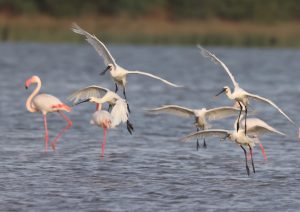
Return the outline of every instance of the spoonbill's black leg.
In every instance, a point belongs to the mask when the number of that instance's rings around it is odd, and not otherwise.
[[[198,138],[197,137],[196,148],[197,152],[199,148],[200,147]],[[199,128],[198,127],[196,128],[197,132],[199,132]]]
[[[127,129],[130,134],[132,134],[132,133],[134,130],[133,126],[129,121],[128,119],[126,123],[127,125]]]
[[[246,136],[247,128],[247,123],[246,125],[247,119],[247,115],[248,109],[246,105],[245,107],[245,134]]]
[[[127,100],[126,93],[126,89],[127,88],[123,87],[123,94],[125,99]]]
[[[204,137],[203,142],[203,148],[207,148],[207,145]]]
[[[239,126],[240,118],[243,108],[240,102],[238,101],[237,101],[240,107],[240,110],[237,122],[237,133],[239,130]]]
[[[116,94],[118,90],[118,86],[116,82],[115,84],[115,92]]]
[[[253,158],[253,152],[251,146],[248,144],[250,152],[251,159],[253,170],[254,174],[255,172],[255,170]]]
[[[246,168],[248,176],[250,176],[250,172],[247,161],[247,153],[245,149],[242,145],[239,146],[243,149],[245,156]]]
[[[127,104],[127,108],[129,113],[131,113],[131,112],[128,102]]]

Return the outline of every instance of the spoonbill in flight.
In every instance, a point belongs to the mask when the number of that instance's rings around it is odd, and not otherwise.
[[[247,121],[247,128],[249,129],[253,129],[250,133],[249,135],[249,131],[247,134],[252,137],[255,138],[255,143],[258,143],[260,147],[265,161],[267,161],[267,157],[263,146],[259,138],[262,134],[260,130],[265,129],[265,133],[273,133],[285,136],[285,134],[279,131],[272,127],[262,120],[257,118],[248,118]],[[244,116],[245,115],[241,115],[240,119],[242,124],[241,128],[244,130],[243,126],[245,121]],[[236,128],[236,122],[235,124],[235,130]],[[256,129],[258,130],[255,130]]]
[[[113,128],[117,127],[120,123],[127,123],[127,128],[130,133],[130,135],[133,128],[131,124],[128,120],[128,116],[129,112],[128,113],[126,101],[122,99],[118,99],[115,103],[110,114],[108,111],[102,110],[101,111],[102,105],[103,104],[99,102],[102,102],[100,98],[93,97],[89,97],[88,99],[78,102],[74,105],[82,104],[81,103],[85,102],[89,102],[98,104],[98,106],[97,110],[93,115],[91,120],[90,123],[96,125],[104,129],[102,148],[101,153],[102,159],[104,156],[104,152],[105,150],[107,129]]]
[[[210,109],[203,108],[201,109],[191,109],[184,107],[176,105],[163,105],[163,106],[149,110],[148,111],[155,114],[160,113],[167,113],[175,115],[180,117],[187,118],[194,117],[196,129],[197,131],[211,128],[210,124],[207,122],[210,121],[217,120],[235,115],[239,112],[239,109],[232,107],[221,107]],[[207,146],[204,137],[203,146],[205,149]],[[196,147],[198,151],[198,149],[200,145],[198,140],[197,138],[197,143]]]
[[[201,54],[205,57],[209,58],[215,63],[221,66],[226,72],[229,76],[232,82],[233,82],[234,88],[233,92],[232,93],[231,89],[227,86],[224,87],[221,92],[216,95],[217,96],[225,92],[228,98],[238,103],[240,107],[240,111],[239,116],[240,117],[241,114],[243,109],[243,105],[245,108],[245,123],[244,132],[246,135],[247,131],[247,114],[249,102],[249,99],[253,99],[262,102],[269,104],[275,108],[284,116],[295,126],[296,126],[293,120],[280,109],[275,103],[268,99],[248,92],[241,88],[228,68],[224,63],[213,54],[199,45],[198,44],[198,48],[201,50]],[[237,123],[237,130],[239,130],[239,121]],[[240,120],[239,118],[237,119]]]
[[[97,112],[100,104],[101,105],[105,103],[109,103],[109,111],[110,109],[113,116],[113,126],[116,126],[115,122],[119,122],[119,120],[124,123],[126,122],[127,126],[127,130],[131,135],[134,130],[134,129],[128,118],[129,116],[129,108],[127,102],[127,101],[122,98],[117,94],[109,90],[109,89],[98,86],[93,85],[81,89],[77,91],[76,91],[68,97],[68,100],[73,101],[73,105],[77,105],[82,103],[85,102],[91,102],[96,104],[97,106]]]
[[[37,84],[36,88],[35,89],[29,97],[26,102],[26,107],[29,112],[41,112],[43,115],[44,120],[45,136],[44,138],[45,142],[45,152],[47,152],[48,148],[48,136],[47,119],[46,115],[50,112],[58,112],[61,116],[63,118],[67,121],[68,125],[64,128],[62,130],[54,139],[51,143],[53,150],[55,150],[56,144],[58,140],[62,135],[65,132],[72,126],[72,121],[61,111],[65,111],[70,112],[71,108],[65,104],[63,103],[57,98],[51,95],[47,94],[38,94],[41,88],[42,84],[41,79],[37,76],[33,76],[25,81],[25,88],[28,89],[28,87],[32,84]]]
[[[123,99],[117,94],[113,92],[106,88],[94,85],[77,90],[68,97],[68,100],[72,101],[74,105],[89,101],[97,104],[96,110],[98,110],[99,105],[107,102],[109,105],[109,110],[111,110],[115,107],[117,102],[119,102],[119,106],[114,111],[119,110],[124,112],[121,114],[127,114],[126,125],[127,123],[127,130],[131,135],[134,130],[132,124],[129,122],[128,117],[128,113],[130,112],[129,107],[127,101]],[[126,105],[126,108],[123,107]]]
[[[249,123],[251,123],[247,130],[248,131],[247,136],[244,132],[244,129],[240,129],[238,132],[236,129],[232,130],[216,129],[205,130],[198,132],[193,133],[186,136],[181,139],[183,141],[188,141],[195,138],[217,137],[221,139],[228,139],[234,142],[240,146],[243,150],[245,155],[246,169],[248,175],[250,175],[250,173],[247,158],[247,152],[244,146],[248,146],[249,147],[251,162],[254,174],[255,170],[253,158],[253,153],[252,149],[257,141],[255,136],[258,136],[269,133],[277,133],[283,135],[285,135],[284,134],[276,130],[265,123],[264,122],[256,121],[253,119],[254,120]]]
[[[95,35],[91,35],[91,34],[84,30],[75,23],[74,23],[72,27],[72,31],[78,34],[84,35],[86,38],[87,42],[89,42],[103,59],[104,60],[104,64],[107,66],[105,70],[99,74],[103,75],[109,70],[112,78],[115,83],[115,92],[119,91],[118,90],[118,86],[121,86],[123,89],[123,94],[126,100],[126,78],[128,74],[139,74],[154,78],[174,87],[182,87],[152,74],[140,71],[130,71],[118,65],[115,61],[115,60],[107,48]]]

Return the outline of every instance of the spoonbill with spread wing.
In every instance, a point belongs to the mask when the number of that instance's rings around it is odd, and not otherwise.
[[[105,103],[109,103],[109,110],[114,111],[112,114],[114,118],[114,123],[119,121],[120,120],[124,123],[126,122],[127,126],[127,130],[131,135],[134,130],[134,129],[132,125],[128,119],[129,115],[129,108],[126,100],[125,100],[115,93],[106,88],[98,86],[93,85],[81,89],[77,91],[76,91],[67,98],[71,101],[73,101],[74,106],[84,102],[91,102],[96,104],[97,106],[97,111],[99,110],[99,106]],[[114,127],[117,124],[113,124]]]
[[[54,96],[47,94],[38,94],[41,88],[42,84],[41,79],[37,76],[33,76],[25,81],[25,88],[28,89],[28,87],[32,84],[37,84],[37,86],[30,96],[29,97],[26,102],[26,107],[29,112],[40,112],[43,114],[44,122],[45,134],[44,138],[45,142],[45,152],[47,152],[48,148],[48,138],[47,117],[47,113],[52,112],[58,112],[61,116],[63,118],[67,121],[68,125],[64,128],[62,130],[54,139],[51,143],[53,150],[55,150],[56,144],[58,140],[63,134],[66,131],[72,126],[72,121],[61,111],[65,111],[70,112],[71,108],[65,104],[60,101],[59,99]]]
[[[279,134],[284,135],[284,134],[274,129],[264,122],[258,119],[251,119],[248,126],[248,131],[247,136],[244,132],[244,129],[240,129],[238,132],[236,129],[232,130],[216,129],[204,130],[199,132],[193,133],[182,138],[181,140],[184,141],[188,141],[195,138],[217,137],[221,139],[227,139],[227,138],[232,141],[239,145],[243,150],[245,155],[245,158],[247,174],[250,175],[249,166],[248,168],[247,152],[244,146],[248,146],[249,147],[251,162],[254,174],[255,170],[253,158],[253,153],[252,149],[258,141],[256,138],[261,135],[269,133],[275,133]]]
[[[89,42],[103,59],[106,66],[107,66],[105,70],[99,74],[103,75],[109,70],[112,78],[113,78],[116,87],[115,92],[119,91],[118,90],[118,85],[122,87],[123,89],[123,93],[126,100],[126,78],[128,74],[138,74],[147,76],[161,81],[171,86],[176,87],[182,87],[152,74],[140,71],[130,71],[118,65],[107,48],[95,35],[91,35],[91,34],[84,30],[75,23],[74,23],[72,27],[72,31],[78,34],[84,35],[86,38],[87,42]]]
[[[229,76],[234,85],[234,89],[233,91],[227,86],[224,87],[221,92],[216,95],[217,96],[225,92],[228,98],[238,103],[240,107],[240,111],[239,116],[240,117],[244,105],[245,108],[245,123],[244,132],[246,135],[247,129],[247,111],[249,103],[249,99],[252,99],[269,104],[275,108],[284,116],[295,126],[296,126],[293,120],[280,109],[275,103],[268,99],[248,92],[241,88],[228,68],[224,63],[213,54],[207,50],[202,47],[198,45],[198,47],[201,51],[202,55],[209,58],[215,63],[221,66],[226,72]],[[239,121],[237,123],[237,130],[239,130]],[[239,118],[237,119],[240,120]]]
[[[103,140],[101,153],[102,159],[104,156],[105,147],[106,143],[106,139],[107,129],[113,128],[117,127],[120,123],[127,123],[127,128],[131,135],[133,128],[131,124],[128,120],[128,117],[129,113],[127,109],[127,106],[126,101],[122,100],[124,99],[119,99],[115,102],[110,114],[108,111],[102,110],[102,102],[100,98],[93,97],[89,97],[88,99],[76,103],[73,105],[77,105],[86,102],[96,103],[98,105],[97,110],[93,115],[91,120],[90,123],[98,126],[102,128],[103,128]]]
[[[163,105],[163,106],[149,110],[148,111],[155,114],[160,113],[167,113],[175,115],[181,117],[185,118],[194,117],[195,121],[194,125],[196,126],[196,130],[199,131],[200,129],[203,130],[207,129],[211,127],[208,121],[218,120],[224,118],[232,116],[238,113],[239,111],[240,110],[233,107],[221,107],[210,109],[203,108],[201,109],[191,109],[184,107],[176,105]],[[205,149],[207,146],[204,137],[203,146]],[[198,151],[198,149],[200,145],[198,140],[197,138],[197,143],[196,147]]]

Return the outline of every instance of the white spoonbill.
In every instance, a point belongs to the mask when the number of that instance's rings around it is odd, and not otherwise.
[[[107,129],[113,128],[117,127],[120,123],[127,123],[127,128],[130,133],[130,135],[133,128],[131,124],[128,120],[128,113],[127,106],[126,102],[122,99],[117,100],[114,105],[110,114],[108,111],[102,110],[101,111],[102,106],[101,99],[94,97],[89,97],[89,98],[83,101],[81,101],[75,104],[76,105],[80,104],[84,102],[89,102],[98,104],[98,106],[97,110],[93,115],[90,123],[98,126],[102,128],[103,128],[104,131],[101,155],[103,159],[104,155],[104,151],[105,151]]]
[[[239,145],[243,150],[245,155],[246,166],[247,174],[250,175],[250,173],[247,160],[247,152],[245,148],[242,146],[248,146],[250,152],[251,160],[253,171],[255,174],[255,169],[253,159],[253,153],[252,149],[255,145],[256,141],[257,141],[255,136],[257,136],[268,133],[278,133],[284,135],[284,134],[276,130],[265,123],[261,122],[254,121],[254,119],[253,118],[253,122],[250,123],[257,123],[250,127],[248,126],[247,132],[248,131],[247,135],[245,135],[244,130],[245,129],[240,129],[238,132],[236,129],[232,130],[216,129],[205,130],[187,135],[180,140],[184,141],[188,141],[195,138],[217,137],[221,139],[227,139],[227,138],[232,141]]]
[[[128,106],[127,101],[122,98],[117,94],[113,92],[106,88],[94,85],[77,90],[68,97],[68,100],[72,101],[74,105],[80,104],[81,103],[90,101],[91,102],[96,103],[97,107],[97,111],[100,104],[103,104],[107,102],[109,105],[109,111],[116,108],[115,109],[116,113],[119,109],[121,114],[128,114],[126,115],[127,119],[123,122],[127,122],[127,128],[130,134],[132,134],[133,128],[132,124],[130,123],[128,119],[129,113],[130,111]],[[118,107],[115,108],[116,104],[118,101]]]
[[[220,138],[221,139],[227,139],[227,138],[239,145],[243,150],[245,155],[246,165],[247,174],[250,175],[250,173],[247,161],[247,152],[245,148],[242,146],[248,146],[250,151],[252,166],[254,174],[256,172],[255,171],[253,159],[252,149],[255,145],[254,140],[248,136],[244,134],[244,130],[240,130],[238,131],[234,130],[228,131],[230,130],[218,129],[212,129],[208,130],[205,130],[187,135],[180,140],[185,141],[187,141],[196,138],[216,137]]]
[[[233,82],[234,88],[233,93],[231,90],[228,86],[225,86],[221,92],[217,94],[217,96],[224,92],[225,92],[228,98],[232,100],[233,100],[239,104],[241,110],[240,111],[239,116],[241,115],[243,106],[245,106],[245,115],[246,113],[245,120],[245,135],[247,131],[247,111],[249,103],[249,99],[253,99],[259,101],[269,104],[275,108],[284,116],[295,126],[296,126],[293,120],[280,109],[275,103],[268,99],[254,94],[252,94],[239,87],[239,85],[232,74],[224,63],[213,54],[207,50],[202,47],[198,45],[198,47],[201,51],[202,55],[209,58],[215,63],[221,66],[226,72],[229,76],[232,82]],[[239,120],[237,123],[237,130],[239,130]]]
[[[43,115],[44,120],[45,136],[45,152],[47,152],[48,148],[48,136],[47,119],[46,117],[47,113],[52,112],[58,112],[61,116],[63,118],[67,121],[68,125],[64,128],[62,130],[54,139],[51,143],[53,150],[55,150],[56,144],[58,140],[62,135],[65,131],[67,131],[72,125],[72,121],[61,111],[65,111],[70,112],[71,108],[65,104],[63,103],[57,98],[51,95],[47,94],[38,94],[41,87],[42,83],[39,77],[37,76],[33,76],[25,81],[25,88],[28,89],[28,87],[32,84],[37,84],[37,86],[30,96],[29,97],[26,102],[26,107],[29,112],[41,112]]]
[[[148,111],[155,114],[160,113],[167,113],[181,117],[186,118],[194,117],[195,122],[194,123],[195,126],[197,131],[202,130],[208,129],[211,127],[208,121],[218,120],[224,118],[232,116],[238,113],[239,109],[232,107],[221,107],[210,109],[203,108],[201,109],[192,109],[176,105],[163,105],[163,106],[149,110]],[[206,148],[207,146],[204,137],[203,147]],[[199,146],[199,142],[197,138],[197,143],[196,147],[198,151]]]
[[[92,35],[84,30],[75,23],[74,23],[72,27],[72,31],[78,34],[84,35],[86,38],[87,42],[89,42],[103,59],[106,66],[107,66],[105,70],[99,74],[104,75],[109,69],[112,79],[114,80],[116,88],[115,92],[119,91],[118,90],[118,85],[122,87],[123,89],[123,93],[126,100],[126,76],[129,74],[139,74],[154,78],[159,80],[171,86],[176,87],[182,87],[152,74],[140,71],[129,71],[122,67],[117,64],[109,51],[103,43],[94,35]]]
[[[127,104],[125,100],[121,98],[121,99],[116,100],[116,101],[112,107],[111,111],[112,119],[112,126],[116,126],[120,124],[121,123],[126,123],[128,132],[129,132],[131,135],[134,130],[133,125],[130,123],[129,118],[129,113]],[[86,99],[78,102],[73,105],[75,105],[82,104],[80,103],[89,102],[94,103],[98,105],[97,110],[99,110],[99,106],[108,101],[106,101],[101,100],[104,98],[90,97]]]
[[[247,128],[252,130],[246,134],[255,138],[254,142],[259,144],[260,147],[265,161],[267,161],[267,157],[263,146],[259,138],[263,133],[273,133],[285,136],[285,134],[279,131],[272,127],[262,120],[257,118],[248,118],[247,121]],[[243,114],[240,118],[242,125],[241,127],[243,128],[243,125],[245,121]],[[266,131],[261,131],[264,129]],[[236,124],[235,122],[235,126],[236,128]]]

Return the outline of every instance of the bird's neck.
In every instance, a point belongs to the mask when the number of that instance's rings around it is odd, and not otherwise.
[[[102,108],[102,104],[98,103],[96,103],[96,111],[100,111]]]
[[[228,92],[226,92],[227,97],[230,99],[234,99],[232,95],[232,93],[230,89],[228,89]]]
[[[32,93],[28,98],[26,102],[26,107],[29,112],[35,112],[37,111],[36,108],[33,107],[32,100],[38,93],[41,88],[41,81],[39,80],[37,81],[37,85],[36,87]]]

